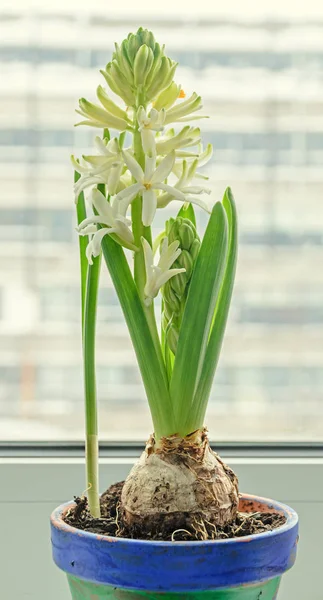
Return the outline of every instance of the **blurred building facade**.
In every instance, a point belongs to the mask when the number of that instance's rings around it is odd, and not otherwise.
[[[210,402],[208,423],[213,438],[224,440],[322,440],[323,434],[323,233],[323,22],[298,24],[280,22],[161,21],[144,22],[166,46],[169,55],[180,62],[177,79],[188,93],[196,90],[203,96],[205,113],[213,117],[201,124],[206,142],[211,141],[216,151],[208,172],[213,199],[219,199],[227,185],[231,185],[237,200],[240,219],[240,255],[235,292],[224,348]],[[13,13],[0,15],[0,62],[4,84],[0,92],[0,173],[2,183],[0,201],[0,403],[0,439],[81,438],[83,425],[78,250],[69,155],[85,153],[90,147],[94,129],[74,128],[76,99],[82,95],[91,99],[100,80],[99,69],[109,61],[114,44],[139,24],[133,19],[109,20],[94,14],[78,18],[72,14],[23,16]],[[144,392],[124,321],[107,273],[103,268],[99,308],[98,373],[102,438],[145,438],[151,429]],[[166,215],[159,212],[160,228]]]

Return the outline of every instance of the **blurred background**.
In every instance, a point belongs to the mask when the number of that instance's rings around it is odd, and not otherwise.
[[[84,436],[78,247],[70,154],[89,153],[95,129],[73,127],[77,116],[73,113],[80,95],[93,100],[97,85],[103,82],[98,70],[110,60],[113,44],[141,25],[152,29],[158,41],[166,44],[168,55],[180,62],[176,79],[188,94],[196,90],[204,97],[204,113],[212,117],[201,124],[205,141],[214,144],[214,158],[207,168],[214,201],[221,198],[226,185],[231,185],[236,198],[240,220],[240,253],[236,285],[225,342],[210,401],[207,423],[213,441],[306,442],[323,441],[323,8],[314,11],[310,1],[301,11],[290,2],[291,13],[279,11],[279,3],[263,2],[263,12],[254,2],[216,7],[176,5],[175,10],[169,0],[159,5],[123,3],[109,11],[105,2],[88,3],[57,0],[51,8],[20,0],[0,9],[0,182],[0,440],[81,440]],[[100,411],[100,435],[102,440],[145,440],[152,429],[144,391],[124,320],[107,272],[103,267],[98,319],[97,370]],[[162,228],[167,213],[159,211],[157,227]],[[199,214],[200,226],[205,225],[205,215]]]

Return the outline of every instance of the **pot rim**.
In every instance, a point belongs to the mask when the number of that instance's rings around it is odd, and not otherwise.
[[[130,545],[148,545],[152,547],[191,547],[202,546],[226,545],[251,542],[255,540],[261,540],[282,534],[287,531],[295,527],[298,523],[298,515],[292,508],[285,504],[271,499],[255,495],[240,493],[239,495],[240,499],[259,503],[268,506],[273,513],[283,514],[286,518],[286,522],[282,525],[272,530],[245,536],[216,540],[175,541],[151,540],[117,537],[99,534],[79,529],[66,523],[63,519],[68,509],[75,505],[74,500],[64,503],[56,508],[52,513],[50,519],[52,527],[58,530],[63,531],[86,538],[90,540],[104,541],[116,543],[126,543]]]

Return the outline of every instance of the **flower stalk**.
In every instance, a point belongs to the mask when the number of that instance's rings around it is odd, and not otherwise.
[[[83,339],[84,318],[85,306],[86,286],[86,282],[88,266],[88,262],[86,256],[86,250],[88,242],[88,237],[79,237],[79,249],[80,263],[81,285],[81,312],[82,334]],[[78,197],[78,201],[76,205],[77,219],[78,226],[86,217],[86,210],[85,205],[84,194],[85,193],[81,192]],[[76,171],[74,171],[74,179],[75,185],[80,180],[80,174]]]
[[[137,196],[133,202],[131,207],[132,227],[135,243],[140,249],[134,254],[134,278],[143,307],[156,351],[160,362],[163,362],[161,349],[156,322],[154,308],[153,304],[147,306],[145,302],[145,295],[144,290],[146,282],[146,271],[144,254],[141,239],[145,239],[150,246],[152,243],[151,226],[144,226],[142,220],[142,207],[143,201],[141,196]],[[133,137],[133,148],[136,159],[141,168],[145,169],[145,156],[142,145],[141,134],[139,130],[139,125],[137,122],[136,130]]]
[[[101,259],[99,255],[88,267],[84,316],[83,341],[84,369],[85,409],[86,449],[86,463],[87,491],[89,508],[92,515],[97,518],[100,518],[99,488],[98,459],[98,423],[96,389],[95,358],[95,344],[97,301]]]
[[[87,256],[88,236],[79,236],[81,283],[81,300],[82,334],[84,369],[85,411],[85,424],[86,436],[85,443],[86,465],[86,487],[90,512],[95,517],[100,517],[99,488],[98,461],[98,425],[95,368],[95,340],[97,299],[100,268],[100,257],[96,258],[92,264],[88,264]],[[78,227],[86,218],[86,211],[84,194],[82,191],[78,197],[76,206]],[[75,184],[79,180],[80,174],[75,170],[74,177]]]

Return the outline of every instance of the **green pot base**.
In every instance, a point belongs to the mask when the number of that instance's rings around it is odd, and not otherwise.
[[[68,580],[73,600],[276,600],[280,581],[280,576],[257,584],[250,584],[222,590],[177,593],[169,592],[164,593],[130,590],[105,585],[101,585],[81,580],[68,574]]]

